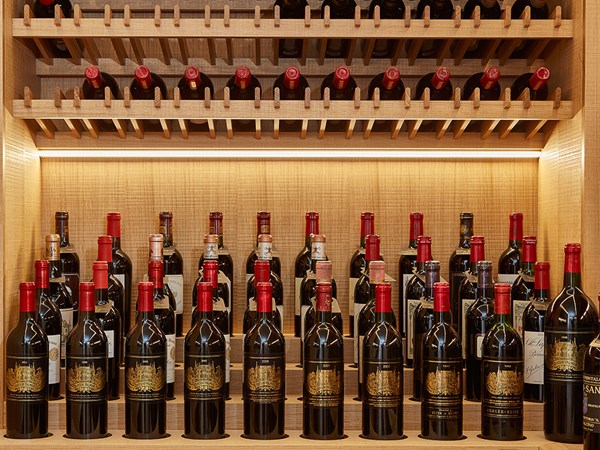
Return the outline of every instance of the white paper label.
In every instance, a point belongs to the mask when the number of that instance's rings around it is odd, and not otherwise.
[[[257,302],[254,297],[251,297],[248,301],[248,307],[249,311],[256,312],[257,310]]]
[[[169,274],[168,277],[168,284],[175,298],[176,307],[175,314],[183,314],[184,294],[183,288],[184,284],[183,275],[179,274]]]
[[[337,298],[333,297],[332,298],[332,303],[331,301],[332,310],[332,314],[341,314],[341,309],[337,300]],[[343,331],[341,330],[337,330],[341,333]]]
[[[477,334],[476,337],[476,355],[477,359],[482,359],[483,349],[483,342],[485,335],[483,334]]]
[[[280,328],[281,333],[283,333],[284,323],[284,306],[282,305],[276,305],[276,307],[279,312],[281,319],[281,330]],[[273,301],[274,303],[274,300]]]
[[[295,304],[294,302],[295,308],[294,310],[295,316],[300,316],[301,312],[301,285],[304,278],[302,277],[295,277],[295,286],[294,290]]]
[[[544,332],[524,331],[524,382],[529,384],[544,385]]]
[[[403,316],[402,330],[403,334],[407,334],[407,296],[406,298],[407,292],[407,286],[410,280],[413,276],[412,272],[411,274],[403,274],[402,277],[403,288],[402,309],[402,318]]]
[[[358,364],[359,358],[359,325],[360,313],[365,305],[360,303],[354,303],[353,317],[354,327],[354,364]]]
[[[256,251],[256,255],[259,260],[267,260],[271,261],[273,258],[272,247],[272,243],[270,242],[259,242]]]
[[[512,304],[513,308],[513,327],[519,334],[523,340],[523,315],[525,310],[530,303],[530,301],[518,300],[514,300]]]
[[[60,382],[60,357],[61,339],[61,335],[59,334],[57,335],[48,335],[49,347],[49,358],[48,381],[49,384],[55,384]]]
[[[414,339],[415,329],[414,325],[415,315],[416,310],[421,303],[421,299],[407,299],[408,313],[408,320],[407,343],[407,359],[414,359]]]
[[[358,362],[359,370],[359,382],[362,384],[364,381],[364,336],[360,336],[359,339],[359,358]],[[359,393],[360,396],[363,393]]]
[[[114,351],[115,345],[114,334],[114,330],[104,330],[104,332],[107,338],[107,342],[108,358],[114,358]]]
[[[219,271],[218,276],[218,283],[226,284],[228,289],[227,300],[227,308],[228,312],[231,312],[232,304],[232,299],[231,295],[232,289],[232,285],[231,280],[227,277],[223,271]]]
[[[467,360],[466,359],[467,351],[466,346],[467,348],[467,326],[466,322],[467,312],[470,307],[475,301],[474,299],[461,299],[462,311],[462,343],[463,359]]]
[[[309,330],[305,330],[305,325],[306,315],[310,306],[306,305],[302,305],[301,308],[301,341],[304,342],[305,333]]]
[[[66,358],[66,343],[68,336],[71,331],[73,327],[73,308],[68,308],[66,309],[60,309],[61,316],[62,320],[61,341],[61,358],[64,359]]]
[[[353,314],[355,318],[357,316],[355,307],[354,309],[355,299],[355,288],[359,278],[349,278],[349,308],[350,314]],[[355,333],[356,333],[357,328],[356,321],[355,321],[354,325]]]
[[[517,274],[500,274],[499,272],[497,279],[497,283],[508,284],[512,285],[519,275]]]
[[[226,357],[225,366],[225,379],[226,383],[230,383],[230,359],[231,349],[230,338],[230,334],[225,334],[224,336],[225,338],[226,348],[225,359]]]
[[[123,287],[124,289],[125,287],[125,283],[126,275],[124,274],[114,274],[114,277],[120,282]]]
[[[218,258],[218,244],[216,243],[210,243],[210,242],[204,244],[204,251],[203,255],[205,260],[217,260]]]
[[[317,261],[325,261],[326,259],[326,243],[324,242],[312,242],[311,245],[311,259]]]
[[[175,370],[176,348],[176,339],[175,334],[166,335],[167,345],[167,383],[173,383],[175,380]]]

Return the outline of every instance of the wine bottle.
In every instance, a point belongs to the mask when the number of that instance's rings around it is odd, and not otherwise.
[[[295,66],[289,66],[275,81],[272,89],[278,88],[279,90],[280,100],[304,100],[305,94],[305,89],[309,87],[309,84],[305,77],[301,74],[299,68]],[[287,132],[300,130],[302,121],[286,119],[280,121],[280,129]]]
[[[258,236],[262,234],[271,234],[271,227],[270,223],[271,219],[271,214],[267,211],[259,211],[257,214],[257,234],[255,247],[249,255],[246,261],[246,283],[254,272],[254,262],[257,258],[258,240]],[[281,278],[281,261],[275,248],[271,248],[272,259],[271,262],[271,270]]]
[[[163,79],[157,74],[150,72],[149,68],[144,65],[139,65],[134,72],[134,78],[130,86],[130,90],[132,98],[138,100],[150,100],[154,101],[155,97],[155,88],[158,87],[160,91],[162,99],[167,99],[168,97],[166,85]],[[163,130],[161,123],[158,119],[147,119],[143,121],[145,131],[155,131],[162,132]]]
[[[463,357],[466,361],[466,338],[467,334],[466,323],[466,315],[469,308],[475,301],[477,297],[478,273],[478,267],[477,263],[485,259],[484,236],[472,236],[470,240],[470,266],[469,271],[464,274],[466,275],[459,288],[459,304],[460,312],[458,320],[463,350]]]
[[[375,76],[371,81],[368,88],[368,98],[373,99],[375,88],[379,88],[380,100],[402,100],[404,96],[405,90],[404,84],[400,78],[400,73],[397,67],[390,67],[385,71]],[[373,124],[372,131],[387,131],[391,130],[392,121],[380,120],[376,120]],[[384,0],[394,2],[397,0]]]
[[[421,383],[423,344],[425,335],[432,327],[434,323],[434,284],[440,282],[440,261],[429,260],[425,263],[424,286],[424,291],[420,302],[417,306],[414,312],[412,328],[414,330],[413,335],[413,396],[410,400],[420,401],[421,397],[422,387]]]
[[[526,73],[518,77],[514,82],[511,88],[511,100],[518,100],[525,88],[529,88],[530,92],[530,100],[547,100],[549,92],[547,82],[550,76],[550,71],[545,67],[541,67],[532,73]]]
[[[73,305],[71,296],[65,285],[65,279],[62,277],[60,259],[60,238],[58,234],[51,234],[45,236],[46,244],[46,258],[49,262],[49,275],[50,295],[53,302],[57,305],[60,310],[62,324],[61,335],[61,346],[60,350],[61,366],[64,367],[66,362],[66,343],[67,337],[73,326]]]
[[[163,254],[164,242],[164,234],[151,234],[149,237],[149,261],[160,261],[163,265],[163,289],[165,296],[169,298],[169,304],[172,310],[176,311],[177,307],[175,297],[168,283],[168,277],[164,276],[164,258]],[[148,273],[144,278],[146,282],[148,279]],[[192,298],[195,302],[195,297]]]
[[[501,90],[499,83],[500,73],[498,67],[490,67],[484,71],[486,72],[480,72],[473,75],[465,82],[464,88],[462,94],[462,100],[470,100],[476,88],[480,88],[480,100],[486,101],[491,100],[500,100]]]
[[[358,379],[358,400],[362,398],[363,389],[362,389],[365,364],[362,352],[364,349],[364,340],[367,333],[377,321],[376,316],[376,287],[385,281],[385,262],[381,261],[371,261],[369,264],[369,280],[371,297],[361,310],[357,322],[358,326],[357,331],[359,344],[358,361],[359,374]],[[395,326],[396,320],[395,313],[391,310],[386,315],[385,320]]]
[[[368,12],[368,19],[374,19],[375,7],[379,5],[380,11],[380,19],[404,19],[405,13],[405,3],[401,0],[371,0]],[[376,39],[371,56],[374,58],[384,58],[393,57],[396,50],[395,46],[398,45],[398,41],[390,39]]]
[[[303,249],[299,252],[296,258],[294,267],[295,275],[295,288],[294,292],[295,296],[295,308],[294,325],[295,336],[299,337],[301,332],[301,284],[304,278],[311,269],[311,235],[315,234],[319,234],[319,216],[318,212],[310,211],[305,214],[305,241]],[[352,283],[349,292],[353,295]]]
[[[417,241],[417,261],[415,271],[406,286],[406,308],[407,313],[405,319],[407,323],[407,346],[406,363],[407,367],[413,367],[414,347],[414,316],[416,308],[420,305],[423,296],[425,292],[425,267],[426,261],[432,260],[431,251],[431,236],[418,236]]]
[[[176,336],[183,336],[183,308],[184,298],[183,259],[180,252],[178,251],[173,242],[173,212],[161,212],[159,216],[160,220],[160,232],[164,237],[163,252],[164,262],[164,274],[168,279],[168,285],[175,298],[176,308],[175,307],[176,323]]]
[[[450,79],[450,71],[444,66],[438,68],[435,72],[429,73],[420,78],[415,91],[415,100],[421,100],[424,94],[425,88],[429,88],[430,94],[430,100],[450,100],[453,96],[453,88]]]
[[[330,96],[330,100],[337,101],[348,100],[352,100],[357,86],[355,79],[351,76],[350,71],[347,66],[339,66],[336,70],[325,77],[321,85],[321,98],[324,98],[325,89],[329,87]],[[327,131],[346,131],[348,120],[341,120],[336,119],[327,121]],[[351,0],[353,4],[355,0]],[[325,5],[326,1],[322,3]]]
[[[208,86],[211,100],[215,98],[214,93],[214,86],[212,81],[206,74],[201,72],[200,69],[193,65],[190,65],[185,69],[184,74],[179,80],[177,85],[180,90],[180,95],[182,100],[192,100],[203,101],[205,98],[205,90]],[[188,120],[192,126],[194,131],[207,131],[208,128],[206,119],[197,118],[193,119]]]
[[[546,439],[559,442],[576,443],[583,443],[583,419],[582,415],[583,393],[583,372],[586,349],[596,336],[598,315],[596,306],[582,290],[581,271],[581,244],[568,242],[565,246],[565,264],[563,289],[554,299],[547,310],[544,321],[545,351],[545,366],[544,381],[545,391],[544,414],[544,432]]]
[[[542,19],[548,19],[549,15],[549,10],[545,0],[516,0],[512,5],[511,16],[514,18],[520,18],[526,7],[529,6],[531,14],[531,19],[537,20]]]
[[[461,342],[458,334],[451,324],[449,294],[450,288],[448,283],[435,283],[434,288],[434,325],[425,336],[423,344],[423,366],[421,382],[423,387],[421,407],[421,438],[439,440],[457,440],[463,438],[463,405],[462,400],[463,388]]]
[[[213,321],[212,283],[201,281],[198,285],[199,296],[198,307],[198,320],[186,335],[184,343],[184,420],[185,426],[184,437],[194,439],[216,439],[225,437],[225,382],[227,345],[223,334]]]
[[[167,410],[166,398],[167,345],[165,336],[155,321],[153,298],[154,285],[150,282],[139,282],[138,287],[138,311],[135,324],[125,340],[125,437],[136,439],[154,439],[166,437]]]
[[[426,5],[430,7],[430,19],[451,19],[454,12],[454,8],[452,0],[420,0],[417,6],[416,17],[418,19],[423,19]],[[434,40],[428,39],[423,41],[421,48],[418,55],[423,58],[431,58],[436,57],[436,54],[443,42],[442,40]]]
[[[600,448],[600,417],[599,413],[600,409],[600,400],[599,396],[600,392],[600,336],[597,336],[590,344],[587,350],[584,363],[583,386],[583,450],[592,450]]]
[[[278,6],[280,7],[280,19],[303,19],[305,16],[305,9],[308,4],[307,0],[276,0],[273,7]],[[302,52],[302,39],[291,39],[279,39],[278,47],[279,58],[297,58],[301,56]]]
[[[260,94],[261,89],[261,85],[258,79],[253,75],[251,73],[249,68],[245,66],[240,66],[236,68],[235,75],[230,78],[226,85],[230,91],[230,100],[255,100],[255,89],[258,88]],[[234,130],[241,131],[255,131],[255,121],[252,119],[239,119],[233,121]]]
[[[498,283],[513,284],[516,279],[521,268],[521,254],[523,234],[523,214],[519,212],[514,212],[509,215],[510,221],[510,231],[508,247],[504,250],[499,259],[498,268]]]
[[[245,335],[255,322],[257,318],[257,300],[256,284],[262,282],[271,282],[272,287],[273,305],[273,320],[275,325],[281,332],[282,328],[282,318],[277,307],[278,303],[282,304],[282,297],[283,293],[281,281],[271,277],[272,273],[270,269],[270,263],[266,260],[257,260],[255,263],[254,275],[249,279],[247,289],[247,306],[244,314],[243,327],[243,332]],[[277,281],[274,285],[271,280]]]
[[[80,262],[78,254],[70,243],[69,236],[69,215],[67,211],[59,211],[55,213],[55,233],[60,236],[60,252],[61,270],[62,274],[65,279],[65,284],[70,293],[75,312],[77,308],[79,292],[80,268]]]
[[[535,262],[535,279],[532,300],[523,313],[524,349],[524,400],[543,403],[544,399],[544,323],[546,312],[550,304],[549,291],[549,274],[550,264],[546,262]]]
[[[73,8],[70,0],[35,0],[33,7],[33,16],[39,18],[54,19],[55,15],[55,6],[59,5],[62,11],[62,15],[66,18],[73,18]],[[50,42],[54,58],[71,58],[72,56],[63,39],[51,39]]]
[[[480,261],[477,263],[478,269],[477,298],[467,311],[466,318],[466,335],[465,339],[467,348],[466,351],[466,396],[467,400],[476,401],[481,401],[482,379],[482,343],[485,335],[492,326],[494,322],[493,299],[492,263],[489,261]]]
[[[69,335],[66,345],[67,358],[66,371],[66,437],[78,439],[96,439],[108,436],[108,340],[95,316],[94,282],[81,282],[80,287],[80,298],[78,322]]]
[[[353,303],[351,311],[350,322],[353,322],[354,350],[354,364],[358,364],[359,345],[358,330],[358,324],[360,313],[363,308],[369,301],[375,297],[375,292],[371,289],[370,276],[370,270],[369,266],[370,262],[381,260],[380,249],[380,239],[379,235],[369,233],[366,237],[366,249],[364,257],[365,261],[365,267],[363,272],[357,282],[355,286]]]
[[[511,294],[512,304],[512,309],[513,327],[519,334],[523,340],[523,317],[524,311],[530,303],[534,287],[534,264],[537,258],[536,251],[537,240],[535,236],[523,236],[522,259],[522,268],[512,286]]]
[[[257,304],[258,314],[258,319],[244,338],[244,344],[243,411],[244,437],[252,439],[277,439],[285,437],[285,340],[283,335],[273,322],[272,299],[271,287],[269,283],[257,283],[258,300]]]
[[[468,0],[465,4],[462,13],[462,19],[468,20],[473,18],[474,11],[476,7],[480,7],[480,19],[485,20],[492,20],[501,18],[502,11],[498,0]],[[481,58],[485,42],[480,40],[472,40],[464,55],[465,58]]]
[[[81,93],[84,99],[93,100],[105,100],[105,87],[109,88],[113,99],[120,99],[121,97],[119,87],[114,78],[107,73],[101,72],[99,68],[95,66],[88,66],[85,71],[85,79],[82,85]],[[102,131],[116,131],[115,125],[111,119],[100,119],[96,121]]]
[[[495,324],[486,332],[482,345],[482,395],[481,438],[501,441],[523,439],[523,379],[524,375],[523,346],[519,332],[512,327],[511,311],[510,284],[499,284],[494,286],[494,312]]]
[[[362,432],[361,437],[369,439],[384,440],[403,439],[403,368],[402,341],[400,333],[396,329],[396,323],[391,306],[391,283],[378,283],[375,288],[375,315],[373,324],[366,333],[361,344],[361,359],[362,375],[359,375],[359,383],[363,379],[359,392],[362,399]],[[381,261],[374,261],[371,265],[383,265]]]
[[[17,439],[30,439],[48,437],[48,371],[49,343],[45,332],[36,320],[36,312],[35,283],[27,282],[19,285],[20,295],[19,320],[15,327],[9,332],[6,341],[6,370],[5,374],[6,426],[6,437]]]
[[[459,321],[461,307],[460,306],[460,287],[462,282],[466,277],[466,273],[469,269],[470,265],[470,239],[473,234],[473,213],[469,212],[462,212],[460,215],[460,229],[459,242],[449,259],[449,281],[451,292],[450,297],[452,317],[452,325],[456,330],[460,331]]]
[[[316,324],[307,332],[304,342],[304,351],[305,357],[303,375],[303,430],[302,437],[310,439],[327,440],[340,439],[344,437],[344,365],[343,338],[339,330],[333,326],[331,312],[332,288],[330,283],[318,283],[316,289],[317,293],[316,304]]]
[[[324,0],[321,6],[321,18],[324,18],[325,14],[325,8],[329,6],[330,16],[331,19],[353,19],[355,14],[356,2],[353,0]],[[328,58],[347,58],[350,47],[350,39],[343,39],[335,38],[333,39],[328,39],[326,44],[325,55]]]
[[[361,221],[360,242],[359,247],[354,253],[351,258],[350,263],[349,292],[349,325],[350,329],[349,333],[350,337],[354,337],[354,331],[355,325],[354,321],[355,315],[354,301],[356,284],[363,275],[363,274],[368,267],[368,263],[366,259],[366,235],[375,235],[374,226],[374,212],[365,211],[361,213]],[[379,260],[379,254],[374,259]]]
[[[409,241],[408,247],[402,250],[399,262],[399,274],[401,278],[399,285],[399,327],[401,329],[404,340],[406,338],[407,328],[406,313],[407,315],[406,304],[407,299],[406,294],[406,286],[412,277],[416,267],[417,257],[417,237],[423,235],[423,214],[419,212],[410,212]],[[406,343],[404,349],[406,349]]]
[[[122,357],[121,320],[119,313],[110,297],[109,290],[109,274],[108,263],[105,261],[97,261],[93,263],[93,282],[95,289],[95,307],[94,314],[95,318],[107,339],[107,366],[108,400],[115,400],[119,398],[120,378],[120,369]]]
[[[60,309],[52,300],[50,295],[49,280],[49,262],[46,260],[35,260],[36,309],[36,319],[41,328],[47,336],[48,344],[48,368],[47,372],[48,378],[48,396],[49,400],[56,400],[62,398],[60,394],[60,355],[61,343],[62,321]]]
[[[131,298],[133,280],[132,275],[132,265],[131,260],[127,254],[121,249],[121,214],[118,212],[109,212],[107,215],[107,234],[112,237],[112,262],[113,260],[112,274],[121,284],[124,288],[123,308],[121,312],[121,323],[123,336],[127,335],[131,327]]]
[[[150,260],[148,270],[149,280],[154,286],[153,298],[154,304],[154,316],[157,324],[165,336],[167,349],[166,384],[166,399],[170,400],[174,399],[175,366],[176,352],[175,314],[169,303],[168,295],[165,294],[163,283],[163,265],[160,261],[154,260]]]

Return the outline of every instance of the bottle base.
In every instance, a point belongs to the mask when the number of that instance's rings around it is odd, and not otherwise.
[[[389,441],[394,440],[401,440],[409,438],[407,437],[409,436],[403,434],[400,436],[385,436],[379,435],[375,437],[376,436],[367,436],[362,433],[359,436],[360,438],[370,440],[385,440]]]
[[[147,436],[135,434],[123,434],[122,437],[127,439],[142,440],[148,440],[163,439],[167,438],[171,436],[168,432],[164,434],[159,436]]]
[[[544,437],[546,440],[563,443],[574,444],[582,444],[583,442],[583,436],[563,435],[558,436],[550,434],[544,433]]]
[[[208,436],[200,435],[186,434],[182,434],[181,437],[192,440],[217,440],[224,439],[230,437],[230,435],[226,433],[220,436]]]
[[[441,441],[456,440],[462,440],[467,439],[467,437],[463,435],[460,437],[454,437],[450,438],[446,437],[426,436],[423,436],[421,433],[417,436],[422,439],[431,440]]]
[[[78,440],[89,440],[102,439],[107,438],[112,436],[112,434],[111,433],[107,433],[101,436],[91,437],[81,436],[77,436],[66,434],[63,435],[64,438]]]
[[[485,436],[481,434],[478,434],[477,437],[481,439],[497,441],[518,441],[525,440],[528,438],[525,436],[523,436],[515,438],[509,438],[495,437]]]
[[[276,440],[285,439],[289,437],[289,435],[288,434],[284,434],[280,436],[273,437],[269,436],[255,435],[250,435],[242,434],[241,437],[245,439],[256,440]]]
[[[300,437],[304,439],[311,440],[329,441],[334,440],[339,440],[348,438],[348,435],[345,434],[341,436],[307,436],[301,433]]]

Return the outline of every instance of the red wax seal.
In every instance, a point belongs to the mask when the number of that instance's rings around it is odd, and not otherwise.
[[[108,289],[108,263],[103,260],[101,261],[97,261],[93,262],[93,279],[96,289]]]
[[[391,283],[384,282],[376,285],[375,292],[376,297],[375,304],[375,312],[387,313],[391,312]]]
[[[507,314],[511,314],[511,300],[510,296],[511,292],[511,285],[498,283],[494,287],[494,310],[495,314],[499,314],[503,315]]]
[[[333,80],[333,87],[339,90],[343,90],[348,86],[350,78],[350,73],[349,69],[345,66],[340,66],[335,70]]]
[[[153,298],[154,284],[150,282],[138,282],[138,312],[154,312]]]
[[[380,239],[379,235],[374,234],[370,234],[366,236],[366,250],[365,259],[369,261],[380,260]]]
[[[397,67],[389,67],[384,73],[382,81],[382,84],[384,88],[389,90],[394,89],[397,85],[400,79],[400,73]]]
[[[257,312],[262,313],[268,312],[272,312],[272,287],[271,283],[266,282],[262,282],[256,284],[257,296]]]
[[[95,311],[95,299],[94,297],[95,283],[91,282],[81,282],[79,285],[79,303],[78,307],[79,311]]]
[[[450,312],[450,287],[448,283],[442,282],[436,282],[433,287],[434,291],[434,312]]]
[[[320,312],[331,312],[332,294],[332,288],[331,283],[327,282],[317,283],[316,289],[317,293],[316,310]]]
[[[417,239],[417,237],[423,234],[423,214],[419,212],[412,212],[410,215],[410,240],[413,241]]]
[[[20,296],[20,312],[35,312],[36,308],[35,291],[35,283],[31,282],[23,282],[19,284]]]
[[[107,234],[112,237],[119,238],[121,237],[120,227],[121,215],[119,212],[109,212],[107,215]]]
[[[95,66],[88,66],[85,71],[85,76],[88,82],[93,88],[98,89],[102,86],[102,77],[99,69]]]
[[[434,73],[432,77],[431,83],[433,88],[439,90],[444,88],[446,84],[450,79],[450,72],[448,68],[442,66],[437,69]]]
[[[202,312],[209,312],[213,311],[212,292],[212,284],[208,282],[198,282],[197,286],[198,296],[198,310]]]
[[[431,252],[431,236],[417,236],[417,262],[423,263],[427,261],[432,259]]]
[[[534,288],[536,290],[549,290],[549,276],[550,264],[549,262],[541,261],[534,264],[535,275]]]
[[[495,86],[498,81],[500,77],[500,70],[496,67],[489,67],[484,73],[480,80],[481,87],[484,89],[490,89]]]
[[[529,81],[529,85],[532,90],[538,90],[542,88],[547,82],[550,76],[550,70],[545,67],[540,67],[534,72]]]
[[[305,236],[309,236],[313,234],[319,234],[319,212],[307,212],[305,216],[306,221],[305,230]]]
[[[251,73],[248,67],[244,66],[239,66],[241,67],[236,68],[235,75],[235,84],[241,89],[246,89],[250,85],[251,79]]]
[[[363,237],[374,234],[374,213],[366,211],[361,213],[361,236]]]
[[[288,89],[292,90],[297,89],[300,83],[300,70],[294,66],[290,66],[285,70],[284,75],[284,84]]]
[[[150,71],[148,67],[144,65],[139,65],[135,70],[134,74],[136,79],[138,83],[143,89],[147,89],[151,86],[152,82]]]

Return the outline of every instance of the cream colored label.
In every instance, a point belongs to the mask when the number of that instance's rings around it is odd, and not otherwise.
[[[61,348],[61,357],[62,359],[66,358],[66,343],[68,336],[71,331],[73,327],[73,308],[68,308],[66,309],[60,309],[61,316],[62,320]]]
[[[324,242],[315,242],[311,243],[311,259],[315,260],[320,261],[326,260],[326,243]]]
[[[175,314],[183,314],[184,294],[184,282],[183,275],[179,274],[174,275],[170,274],[168,277],[168,284],[175,298],[176,307]]]
[[[231,364],[230,363],[231,345],[230,338],[230,334],[225,334],[226,351],[225,358],[226,356],[225,365],[225,382],[228,383],[230,382],[230,373],[231,369],[230,368]]]
[[[114,358],[115,339],[114,338],[114,330],[104,330],[104,332],[107,338],[107,342],[108,358]]]
[[[483,342],[485,335],[483,334],[478,334],[476,337],[476,355],[477,359],[482,359],[483,349]]]
[[[166,376],[167,380],[167,383],[173,383],[175,380],[175,370],[176,348],[176,339],[175,334],[166,335],[167,345],[167,372]]]
[[[467,355],[466,351],[467,351],[466,347],[467,341],[467,326],[466,322],[467,312],[470,307],[475,301],[474,299],[461,299],[462,311],[462,345],[463,359],[466,359]]]
[[[524,331],[524,375],[525,383],[529,384],[544,385],[544,332]]]
[[[519,275],[517,274],[500,274],[499,272],[497,279],[497,283],[508,284],[512,285]]]
[[[518,332],[523,340],[523,315],[525,310],[530,303],[530,301],[518,300],[514,300],[512,305],[513,307],[513,328]]]
[[[49,384],[55,384],[60,382],[60,358],[61,338],[61,334],[55,335],[48,335],[49,347],[49,358],[48,381]]]

